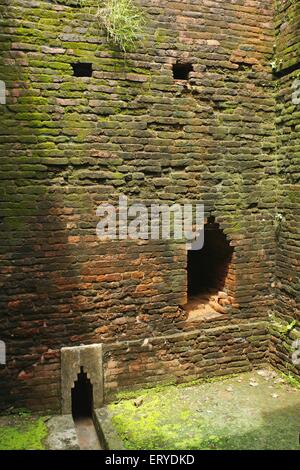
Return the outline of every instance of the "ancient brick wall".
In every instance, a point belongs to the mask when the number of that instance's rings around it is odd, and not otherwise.
[[[300,255],[300,216],[299,212],[300,192],[299,180],[300,172],[300,62],[300,6],[299,2],[289,1],[277,2],[275,13],[276,37],[276,52],[275,69],[277,77],[276,89],[277,99],[276,118],[278,135],[278,202],[276,230],[277,246],[277,271],[276,306],[275,313],[277,317],[274,328],[272,328],[271,357],[273,364],[284,370],[289,370],[296,374],[300,374],[300,364],[293,364],[292,355],[295,350],[294,343],[300,338],[299,329],[299,323],[293,325],[297,328],[290,332],[278,331],[278,323],[282,322],[283,326],[279,330],[284,330],[284,326],[292,325],[295,320],[299,322],[300,316],[300,267],[299,263]],[[300,349],[300,341],[296,349]]]
[[[284,70],[299,63],[300,51],[300,3],[296,0],[275,0],[274,4],[275,10],[275,15],[274,22],[275,20],[276,43],[276,65],[279,70]]]
[[[186,376],[202,376],[208,364],[218,364],[217,345],[209,328],[222,328],[222,348],[229,348],[227,371],[239,370],[231,329],[239,332],[240,343],[245,345],[242,368],[264,360],[267,349],[265,343],[251,351],[250,331],[261,331],[260,325],[274,306],[275,243],[274,220],[276,209],[277,167],[274,93],[271,70],[274,36],[272,1],[144,0],[138,2],[146,14],[145,34],[134,52],[123,55],[113,48],[95,22],[94,1],[84,2],[82,7],[71,1],[1,0],[1,55],[0,78],[5,80],[7,88],[7,105],[1,105],[1,305],[1,338],[7,342],[8,364],[0,370],[2,404],[13,403],[39,408],[60,409],[60,347],[81,344],[104,343],[108,353],[106,379],[111,389],[129,385],[160,379],[160,370],[167,370],[170,362],[185,364]],[[102,202],[116,202],[120,194],[128,195],[130,201],[148,201],[154,199],[168,203],[205,201],[206,217],[214,216],[233,247],[234,302],[225,315],[202,326],[210,337],[202,364],[195,359],[199,342],[187,340],[185,334],[201,330],[201,320],[190,323],[183,307],[187,299],[187,253],[183,246],[173,242],[128,241],[100,242],[96,236],[96,208]],[[166,351],[158,363],[159,346],[150,362],[139,362],[139,374],[126,355],[128,340],[142,343],[152,337],[160,345],[164,338],[182,334],[183,347]],[[193,64],[193,69],[187,82],[174,80],[172,66],[178,62]],[[92,77],[74,77],[72,63],[92,63]],[[122,358],[114,351],[123,350]]]
[[[105,400],[110,402],[120,390],[141,388],[155,385],[156,383],[165,384],[186,382],[204,378],[247,371],[252,368],[266,362],[266,356],[268,349],[268,322],[245,322],[229,325],[223,322],[216,324],[202,322],[200,329],[172,335],[159,336],[145,340],[130,341],[125,343],[116,343],[107,345],[104,350],[105,392]]]

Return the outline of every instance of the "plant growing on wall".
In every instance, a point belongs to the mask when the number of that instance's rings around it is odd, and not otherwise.
[[[288,335],[297,325],[297,321],[295,320],[289,323],[283,323],[281,320],[281,319],[275,317],[275,315],[271,314],[270,317],[273,328],[281,335]]]
[[[135,6],[132,0],[105,0],[99,7],[96,16],[101,27],[105,29],[109,40],[110,40],[123,51],[126,52],[132,49],[142,32],[145,21],[143,13],[139,8]]]

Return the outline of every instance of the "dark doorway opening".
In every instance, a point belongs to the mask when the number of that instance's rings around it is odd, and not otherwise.
[[[74,76],[79,77],[91,77],[93,72],[92,65],[91,63],[72,63],[73,72]]]
[[[233,252],[233,248],[229,244],[224,233],[220,229],[217,223],[213,221],[205,224],[204,239],[204,245],[202,249],[188,252],[188,295],[192,296],[217,289],[222,290],[224,287]]]
[[[177,64],[173,64],[173,76],[175,80],[188,80],[189,78],[190,72],[194,71],[193,70],[193,65],[189,63],[175,63]]]
[[[91,383],[87,376],[82,367],[81,366],[80,372],[72,390],[72,415],[74,419],[85,417],[92,417],[93,405],[93,388]]]
[[[187,311],[193,313],[202,314],[225,313],[225,308],[234,301],[229,287],[232,286],[233,280],[232,260],[233,252],[233,247],[231,247],[225,235],[212,216],[206,224],[204,230],[204,245],[202,249],[188,252],[188,264],[187,268],[188,282],[188,298]]]

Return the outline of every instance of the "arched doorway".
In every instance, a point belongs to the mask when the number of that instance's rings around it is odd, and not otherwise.
[[[232,259],[234,250],[230,245],[225,235],[213,218],[210,218],[204,228],[204,245],[202,249],[188,251],[187,269],[188,285],[188,302],[186,309],[194,319],[202,314],[210,316],[214,314],[225,313],[226,307],[232,303],[233,299],[232,295],[233,277]]]
[[[72,396],[72,415],[74,419],[85,417],[91,417],[93,410],[93,388],[91,383],[89,379],[83,369],[82,366],[78,375],[71,392]]]

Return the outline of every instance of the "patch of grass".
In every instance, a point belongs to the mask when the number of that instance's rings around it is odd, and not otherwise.
[[[0,427],[0,450],[42,450],[45,448],[43,442],[47,435],[47,429],[43,418],[33,419],[24,423],[13,426],[6,426]]]
[[[286,374],[282,372],[279,372],[282,377],[285,381],[286,382],[290,385],[295,388],[300,389],[300,380],[291,373]]]
[[[133,49],[136,42],[139,38],[143,31],[143,26],[145,22],[144,16],[142,10],[141,10],[135,6],[132,0],[105,0],[104,5],[99,6],[96,16],[98,22],[101,27],[105,29],[108,39],[110,40],[124,52],[126,52]]]

